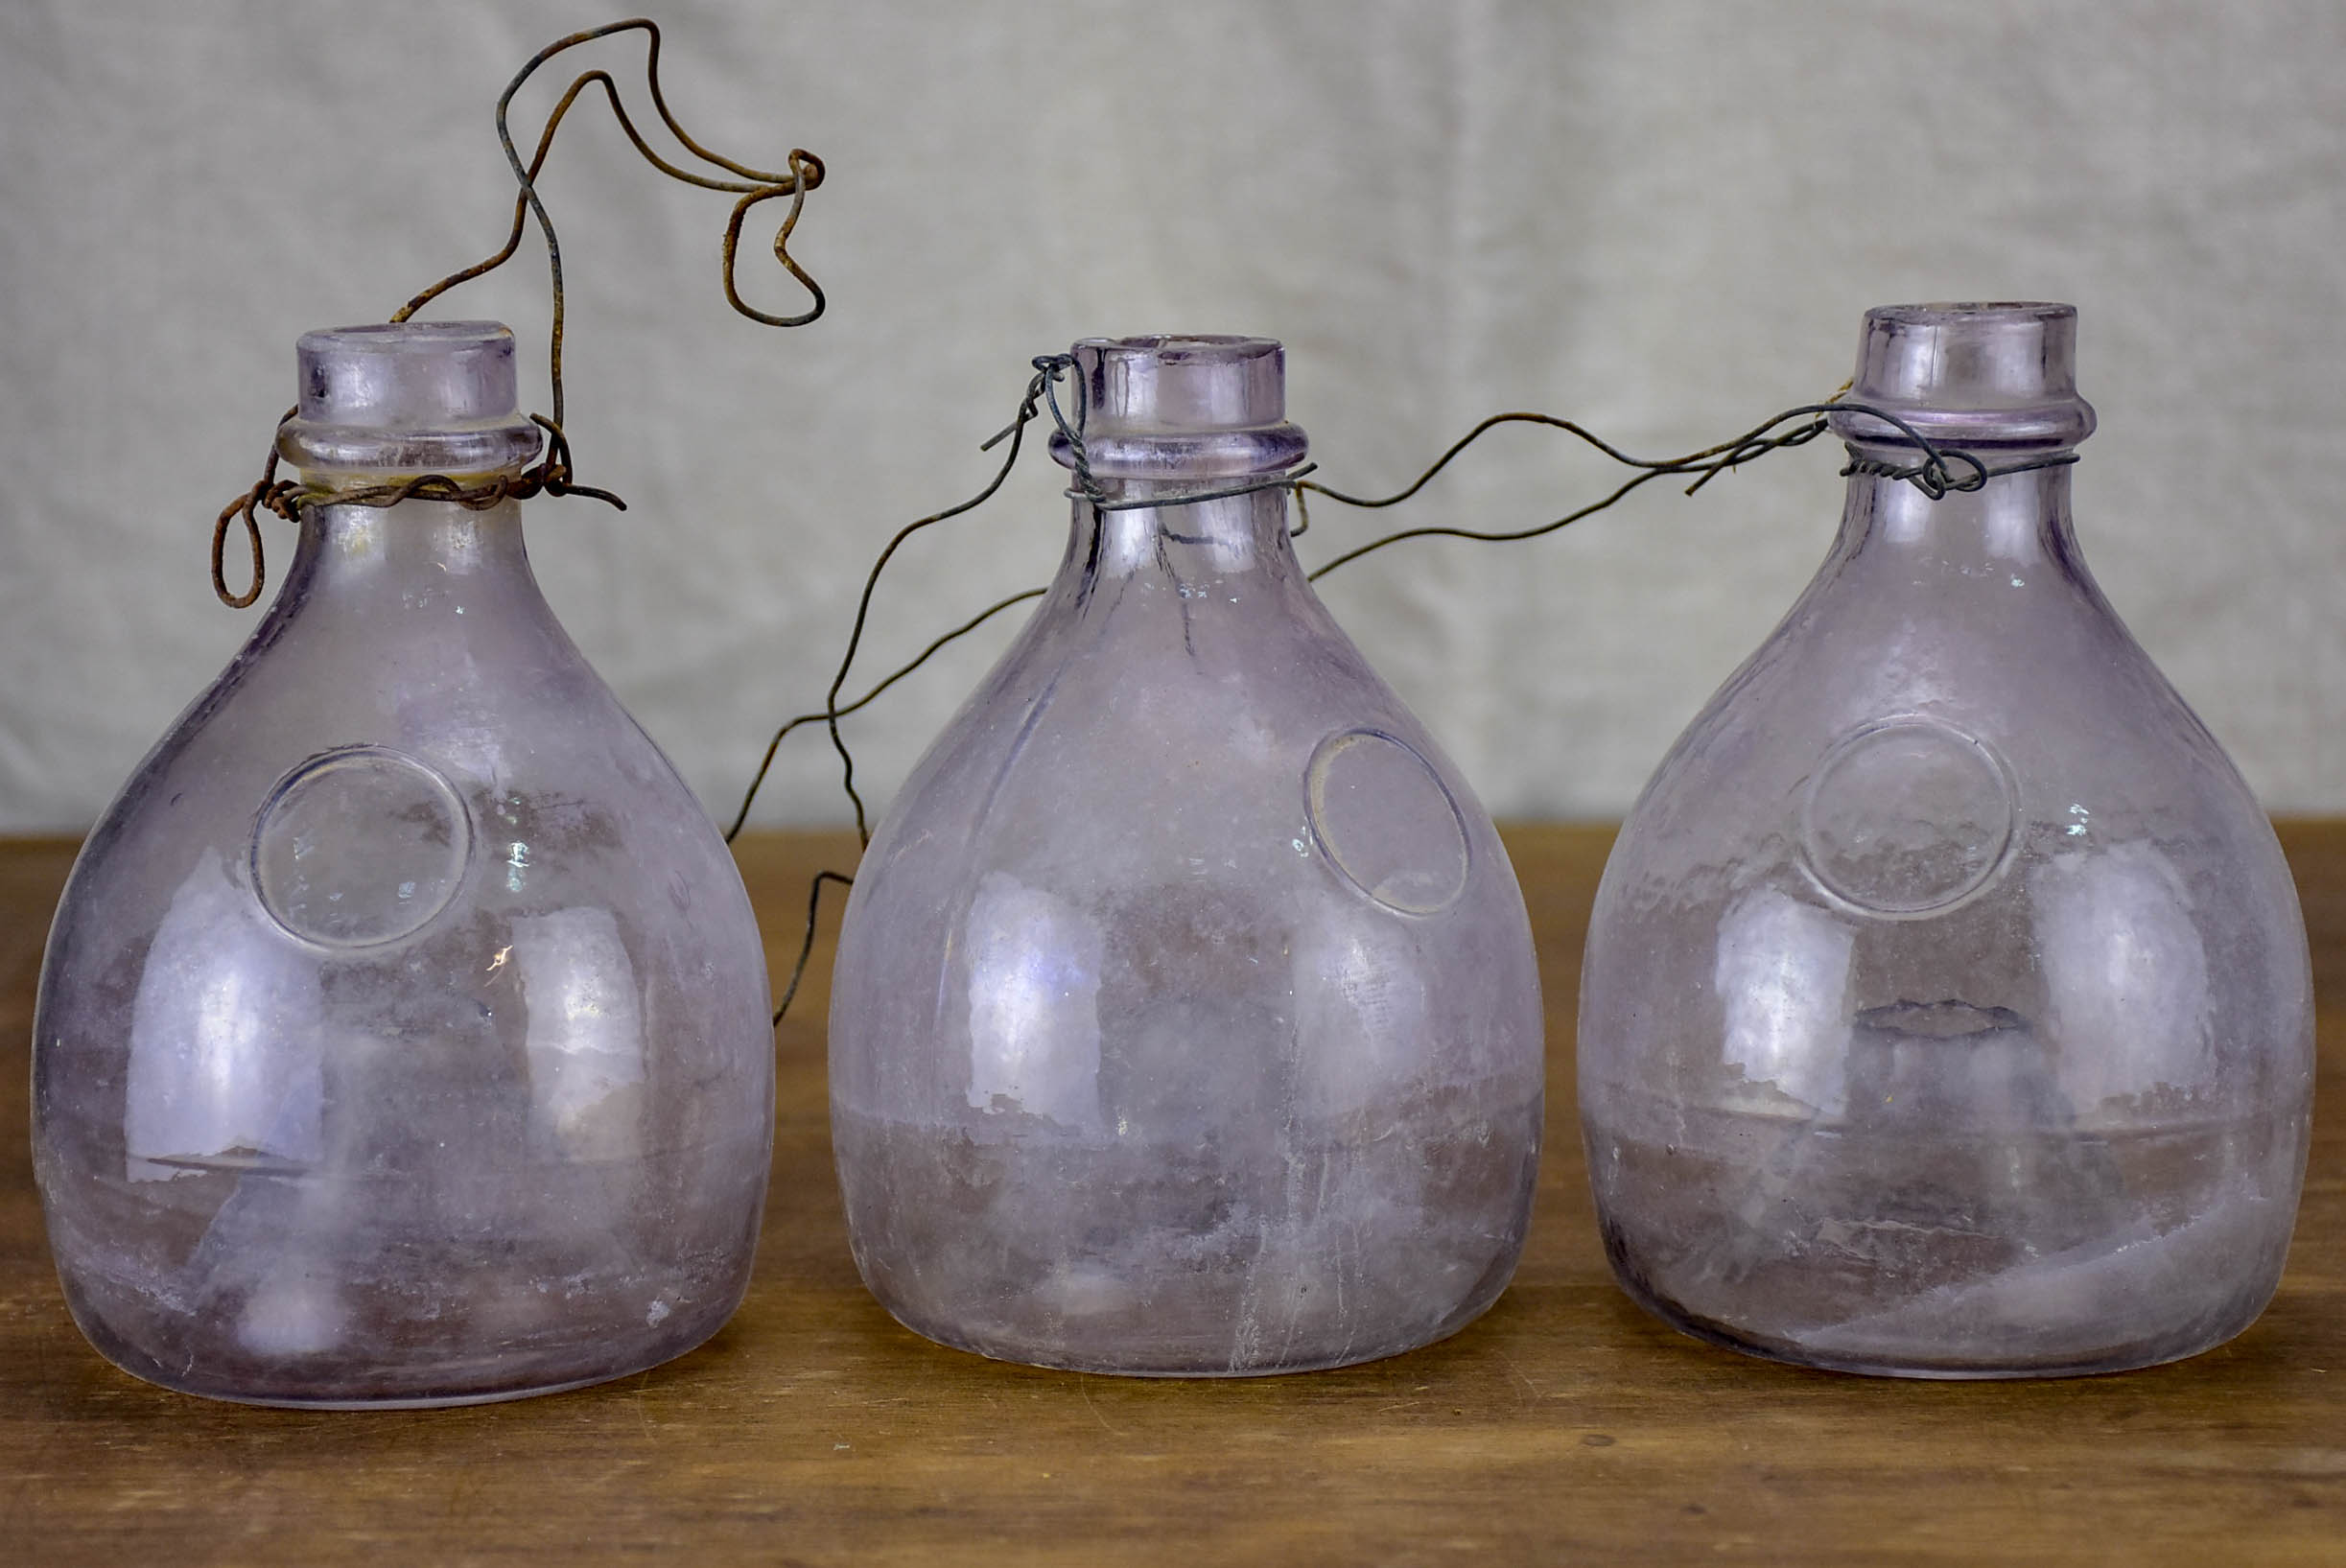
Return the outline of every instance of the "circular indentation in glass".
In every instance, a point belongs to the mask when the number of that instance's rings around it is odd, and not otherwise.
[[[1824,890],[1859,908],[1894,916],[1917,915],[1946,908],[1983,887],[2001,869],[2015,839],[2016,801],[2009,769],[1984,742],[1940,721],[1902,716],[1865,725],[1837,741],[1812,778],[1802,811],[1801,843],[1807,869]]]
[[[427,764],[402,753],[374,746],[354,746],[322,753],[294,767],[276,786],[258,814],[250,857],[254,886],[265,908],[290,934],[327,947],[363,947],[388,942],[419,930],[443,909],[457,893],[470,856],[472,831],[463,801],[447,779]]]
[[[1306,772],[1307,811],[1314,836],[1330,862],[1369,898],[1397,912],[1416,915],[1435,914],[1452,904],[1465,889],[1470,859],[1464,815],[1431,765],[1413,747],[1382,732],[1359,728],[1331,735],[1315,749]]]

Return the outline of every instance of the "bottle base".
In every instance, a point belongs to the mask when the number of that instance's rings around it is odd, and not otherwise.
[[[436,1409],[506,1402],[565,1392],[639,1374],[692,1352],[715,1336],[727,1320],[721,1317],[692,1337],[593,1370],[532,1376],[507,1383],[483,1382],[434,1389],[367,1393],[323,1386],[311,1392],[295,1389],[269,1391],[205,1384],[199,1380],[172,1377],[160,1369],[135,1364],[141,1359],[115,1353],[92,1337],[91,1344],[107,1363],[131,1377],[172,1392],[226,1403],[266,1408],[354,1412]]]
[[[107,1363],[134,1378],[171,1392],[228,1403],[272,1408],[348,1411],[425,1409],[502,1402],[561,1392],[640,1373],[682,1356],[706,1344],[729,1322],[746,1292],[746,1268],[722,1296],[662,1315],[653,1332],[616,1333],[591,1326],[534,1346],[507,1331],[504,1337],[477,1329],[474,1346],[455,1335],[433,1346],[386,1341],[372,1353],[345,1340],[329,1354],[264,1354],[223,1331],[205,1332],[202,1320],[147,1321],[147,1337],[125,1336],[89,1297],[84,1279],[65,1280],[67,1306],[85,1340]]]
[[[1279,1376],[1332,1370],[1393,1358],[1441,1343],[1468,1327],[1496,1304],[1497,1291],[1446,1320],[1432,1332],[1371,1345],[1251,1362],[1241,1353],[1223,1358],[1183,1357],[1153,1358],[1145,1354],[1086,1354],[1073,1350],[997,1341],[922,1322],[883,1301],[881,1305],[901,1326],[939,1346],[1004,1364],[1093,1375],[1156,1380],[1228,1380]]]
[[[1657,1135],[1649,1106],[1623,1117],[1584,1116],[1602,1236],[1615,1279],[1644,1308],[1694,1337],[1767,1360],[1865,1375],[1952,1380],[2066,1377],[2129,1370],[2189,1358],[2236,1337],[2261,1315],[2281,1279],[2295,1204],[2299,1116],[2079,1132],[2073,1127],[1987,1134],[1959,1125],[1860,1133],[1840,1122],[1688,1109],[1674,1135]]]
[[[437,1409],[505,1402],[569,1392],[622,1378],[661,1363],[590,1375],[572,1380],[493,1391],[374,1398],[352,1398],[253,1395],[172,1384],[142,1374],[107,1358],[119,1369],[170,1392],[224,1403],[265,1408],[319,1411],[351,1412]]]
[[[1633,1275],[1615,1258],[1612,1267],[1617,1286],[1640,1308],[1677,1331],[1707,1345],[1788,1366],[1853,1375],[1930,1381],[2001,1381],[2080,1377],[2137,1370],[2188,1359],[2230,1341],[2250,1326],[2262,1310],[2220,1331],[2181,1340],[2142,1341],[2096,1348],[2088,1352],[1994,1361],[1911,1355],[1855,1355],[1839,1353],[1784,1337],[1762,1335],[1682,1311],[1639,1286]]]
[[[867,1290],[901,1323],[937,1343],[1000,1361],[1105,1375],[1177,1378],[1263,1376],[1337,1368],[1401,1354],[1453,1334],[1490,1307],[1514,1274],[1528,1222],[1540,1127],[1537,1095],[1495,1112],[1462,1092],[1456,1104],[1367,1126],[1339,1121],[1288,1125],[1276,1135],[1284,1156],[1233,1162],[1208,1144],[1075,1134],[1049,1126],[964,1128],[861,1115],[833,1103],[833,1135],[853,1252]]]

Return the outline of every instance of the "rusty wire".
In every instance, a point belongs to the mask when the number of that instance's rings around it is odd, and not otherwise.
[[[827,300],[818,283],[788,254],[787,242],[800,217],[806,193],[823,181],[822,160],[800,148],[789,151],[789,173],[761,171],[709,151],[684,129],[668,104],[660,78],[661,30],[651,19],[634,18],[574,34],[549,45],[521,68],[499,98],[495,118],[500,142],[519,187],[508,239],[497,252],[431,285],[401,307],[389,319],[401,323],[446,291],[497,269],[516,254],[528,218],[534,215],[547,246],[552,305],[549,363],[553,423],[563,422],[562,357],[565,320],[564,274],[559,240],[535,183],[558,129],[577,98],[591,86],[601,86],[621,128],[641,155],[663,175],[702,189],[739,195],[720,244],[722,284],[727,302],[742,315],[767,325],[788,327],[809,324],[822,314]],[[694,172],[666,160],[649,145],[627,111],[614,78],[600,68],[583,72],[568,87],[550,113],[531,159],[525,165],[510,132],[509,114],[511,101],[541,65],[569,49],[629,30],[646,34],[645,82],[659,119],[677,142],[705,163],[739,177],[730,179]],[[739,293],[736,275],[738,245],[747,213],[753,206],[788,195],[792,200],[771,246],[778,263],[808,291],[812,302],[805,312],[790,316],[763,312],[747,304]]]
[[[867,808],[854,782],[854,759],[838,723],[921,667],[938,651],[1014,605],[1043,596],[1044,588],[1026,590],[998,601],[937,639],[851,704],[838,701],[857,656],[880,575],[899,549],[916,533],[979,507],[1001,488],[1021,455],[1026,429],[1046,401],[1060,429],[1069,434],[1072,462],[1081,484],[1096,492],[1083,440],[1084,402],[1079,378],[1077,416],[1070,422],[1057,404],[1056,383],[1074,364],[1070,355],[1038,356],[1011,422],[980,445],[981,453],[1008,440],[1008,450],[988,481],[970,499],[914,521],[891,535],[866,574],[847,644],[819,712],[797,715],[781,725],[772,737],[725,837],[729,844],[739,835],[784,739],[797,727],[823,722],[841,763],[841,785],[855,811],[859,848],[869,846]],[[852,889],[853,876],[826,868],[811,878],[801,947],[791,978],[771,1018],[778,1028],[799,988],[816,938],[823,885],[832,883]]]
[[[259,482],[220,512],[212,541],[211,567],[214,590],[223,602],[239,610],[256,602],[266,582],[266,559],[257,512],[261,507],[297,523],[301,506],[320,503],[386,507],[411,499],[451,502],[476,510],[540,494],[588,496],[624,510],[624,503],[612,492],[576,483],[564,421],[563,354],[567,308],[559,236],[536,186],[558,129],[576,101],[589,87],[600,86],[622,131],[645,160],[668,176],[700,188],[738,196],[719,245],[724,296],[735,311],[763,324],[784,328],[807,324],[821,316],[827,300],[821,288],[788,252],[787,244],[802,212],[806,194],[825,177],[822,160],[802,149],[790,150],[788,173],[759,170],[712,152],[687,132],[668,104],[660,77],[661,31],[649,18],[633,18],[570,35],[540,51],[508,82],[495,107],[498,137],[518,186],[511,227],[504,245],[489,257],[436,281],[401,306],[388,319],[399,324],[449,290],[496,269],[517,254],[529,217],[534,216],[546,243],[551,299],[549,367],[551,414],[528,416],[549,433],[545,458],[523,473],[468,485],[450,476],[430,473],[394,483],[336,489],[279,480],[273,444]],[[510,131],[510,105],[529,78],[552,57],[589,42],[632,30],[646,35],[645,82],[660,122],[692,155],[732,178],[683,168],[656,152],[629,115],[614,77],[598,67],[573,80],[548,115],[532,155],[525,164]],[[765,312],[748,304],[738,292],[737,258],[740,234],[752,207],[786,196],[792,200],[770,247],[778,263],[809,293],[810,305],[795,316]],[[251,557],[251,583],[242,595],[231,593],[225,582],[223,557],[229,527],[241,519]]]
[[[968,620],[939,636],[904,665],[899,667],[861,696],[837,708],[798,714],[786,721],[772,736],[725,836],[730,843],[743,831],[749,810],[772,766],[784,739],[799,727],[819,722],[833,722],[860,711],[893,686],[921,667],[932,655],[1013,606],[1041,597],[1048,590],[1039,586],[1011,595],[983,609]]]
[[[1371,499],[1341,493],[1314,480],[1294,485],[1300,507],[1303,491],[1316,492],[1341,503],[1365,508],[1386,507],[1412,498],[1459,455],[1491,430],[1507,424],[1530,423],[1566,432],[1615,461],[1640,471],[1599,500],[1550,521],[1521,529],[1488,531],[1446,526],[1428,526],[1394,531],[1341,553],[1309,573],[1312,581],[1390,545],[1412,539],[1444,537],[1479,542],[1513,542],[1544,536],[1613,505],[1642,486],[1661,478],[1695,476],[1684,491],[1691,497],[1719,475],[1775,451],[1805,445],[1826,433],[1829,413],[1865,414],[1888,423],[1924,455],[1919,464],[1900,465],[1854,456],[1841,475],[1866,474],[1912,482],[1934,501],[1953,492],[1977,491],[1992,477],[2076,462],[2074,453],[1993,467],[1970,452],[1935,444],[1898,413],[1876,406],[1846,401],[1837,394],[1833,399],[1783,410],[1733,439],[1676,457],[1645,460],[1626,453],[1573,421],[1535,412],[1507,412],[1487,417],[1448,448],[1410,484],[1389,496]],[[1958,480],[1950,464],[1960,464],[1971,471]],[[1788,431],[1779,427],[1804,420]]]
[[[263,476],[251,490],[223,508],[217,519],[211,549],[211,575],[217,597],[231,608],[245,608],[256,602],[266,583],[266,561],[256,512],[263,507],[290,522],[298,522],[302,505],[323,503],[387,507],[411,499],[449,503],[472,510],[486,510],[507,500],[524,500],[538,495],[583,495],[624,511],[626,503],[613,492],[574,482],[567,438],[551,419],[532,413],[530,419],[549,433],[546,459],[518,474],[496,476],[471,486],[446,474],[424,474],[390,483],[335,488],[275,479],[280,456],[273,447],[265,462]],[[223,555],[229,526],[241,518],[250,552],[250,584],[242,595],[231,594],[225,583]],[[290,409],[280,421],[280,427],[297,411]]]
[[[826,882],[852,889],[854,877],[828,869],[816,873],[810,880],[805,928],[801,946],[789,980],[777,1003],[771,1018],[772,1025],[778,1027],[800,989],[812,950],[817,931],[822,889]]]
[[[2076,462],[2073,453],[1993,467],[1966,450],[1939,446],[1892,410],[1834,398],[1783,410],[1731,439],[1676,457],[1647,460],[1618,448],[1574,421],[1537,412],[1506,412],[1487,417],[1443,452],[1404,488],[1384,497],[1359,497],[1304,478],[1308,465],[1233,484],[1112,500],[1091,473],[1084,433],[1088,411],[1081,378],[1076,379],[1073,415],[1060,405],[1056,384],[1074,365],[1070,356],[1038,356],[1012,422],[981,445],[981,451],[1011,442],[1000,466],[972,498],[909,524],[891,536],[866,575],[846,648],[820,710],[790,717],[771,737],[725,836],[730,843],[741,832],[784,740],[798,728],[823,722],[841,762],[841,786],[853,807],[860,846],[871,839],[866,807],[855,784],[854,760],[838,721],[861,710],[949,645],[1010,608],[1046,594],[1042,586],[1002,598],[938,637],[851,703],[838,702],[861,644],[880,575],[903,545],[914,534],[974,509],[999,491],[1019,458],[1026,426],[1046,408],[1066,441],[1074,480],[1067,493],[1101,511],[1181,505],[1274,489],[1287,489],[1297,505],[1296,538],[1308,530],[1307,492],[1354,507],[1377,509],[1408,502],[1486,433],[1504,425],[1530,424],[1564,432],[1637,473],[1602,498],[1550,521],[1520,529],[1489,531],[1436,525],[1396,530],[1343,552],[1307,574],[1312,580],[1406,539],[1443,537],[1481,542],[1514,542],[1544,536],[1616,504],[1641,486],[1665,477],[1692,478],[1684,493],[1694,495],[1721,474],[1780,450],[1806,445],[1827,433],[1829,413],[1872,415],[1893,428],[1922,454],[1922,461],[1908,466],[1853,455],[1842,475],[1868,474],[1912,483],[1933,499],[1981,488],[1992,477]],[[800,953],[773,1019],[778,1026],[798,991],[814,944],[824,883],[853,887],[851,875],[824,869],[812,878]]]
[[[854,783],[854,761],[837,722],[845,714],[837,702],[861,645],[879,578],[900,547],[916,533],[978,507],[998,491],[1019,460],[1026,429],[1046,401],[1056,423],[1070,438],[1072,462],[1081,484],[1095,490],[1083,439],[1084,410],[1080,377],[1077,382],[1079,412],[1071,422],[1059,407],[1055,384],[1074,365],[1070,355],[1038,356],[1012,422],[979,446],[985,452],[1007,439],[1009,448],[994,475],[977,493],[962,503],[928,515],[900,529],[883,547],[866,576],[847,645],[826,696],[822,716],[842,768],[842,787],[854,808],[859,845],[868,845],[870,835],[866,807]],[[1044,592],[1040,589],[1002,602],[930,645],[918,659],[890,677],[883,686],[907,673],[939,648],[1014,602]],[[752,801],[745,797],[740,814],[744,820]]]

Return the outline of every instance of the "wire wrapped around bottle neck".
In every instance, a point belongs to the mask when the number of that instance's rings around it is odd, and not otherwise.
[[[1925,442],[1926,455],[1919,464],[1902,465],[1883,459],[1864,456],[1851,450],[1849,462],[1840,471],[1841,477],[1871,477],[1912,482],[1933,501],[1942,499],[1948,494],[1980,490],[1988,480],[2014,474],[2071,465],[2079,461],[2075,451],[2053,454],[2027,460],[1991,466],[1967,450],[1932,448]],[[1950,459],[1965,464],[1973,471],[1960,480],[1953,479],[1947,466]]]
[[[1226,482],[1212,482],[1198,488],[1180,487],[1178,481],[1151,478],[1140,482],[1170,483],[1177,487],[1145,497],[1113,498],[1092,472],[1085,433],[1089,420],[1089,395],[1081,374],[1070,377],[1076,401],[1072,418],[1060,403],[1057,388],[1061,375],[1079,368],[1073,354],[1037,356],[1031,363],[1037,374],[1024,409],[1039,398],[1051,415],[1059,438],[1067,444],[1066,461],[1075,475],[1075,482],[1064,492],[1069,499],[1086,501],[1097,511],[1106,512],[1188,505],[1272,490],[1289,489],[1319,466],[1311,462],[1286,464],[1275,470]]]
[[[725,837],[738,838],[787,737],[802,727],[823,726],[840,761],[840,786],[854,811],[859,842],[869,843],[869,823],[840,720],[864,709],[948,646],[1008,610],[1042,597],[1047,588],[1032,587],[1000,598],[933,638],[918,652],[851,701],[842,693],[861,648],[880,578],[902,547],[913,536],[982,506],[999,491],[1018,460],[1028,426],[1046,409],[1065,440],[1077,481],[1067,493],[1105,511],[1178,505],[1281,487],[1293,491],[1298,517],[1290,537],[1302,535],[1309,526],[1307,496],[1314,491],[1343,504],[1374,510],[1397,504],[1419,493],[1459,456],[1494,430],[1524,423],[1568,433],[1634,473],[1603,497],[1548,521],[1519,529],[1490,531],[1442,525],[1400,529],[1343,551],[1309,573],[1315,579],[1396,543],[1440,536],[1490,543],[1541,537],[1618,503],[1640,487],[1663,478],[1686,479],[1690,496],[1723,473],[1774,452],[1803,446],[1826,434],[1832,412],[1874,412],[1908,435],[1925,457],[1921,464],[1889,466],[1853,454],[1845,474],[1864,472],[1913,483],[1935,500],[1954,490],[1975,489],[2005,473],[2075,462],[2075,453],[2057,454],[2008,466],[1991,466],[1968,452],[1939,447],[1895,414],[1835,397],[1784,410],[1733,438],[1681,456],[1658,459],[1636,457],[1570,419],[1518,410],[1489,415],[1443,451],[1413,481],[1393,494],[1375,497],[1349,494],[1304,478],[1310,468],[1296,467],[1169,495],[1112,500],[1093,475],[1083,433],[1087,411],[1081,376],[1074,377],[1076,406],[1073,417],[1060,404],[1055,383],[1076,366],[1072,354],[1036,356],[1012,420],[980,444],[980,452],[1009,444],[997,467],[975,495],[903,526],[880,550],[864,578],[848,639],[821,707],[786,719],[772,733]],[[786,1010],[813,949],[816,906],[826,879],[846,886],[852,878],[825,872],[812,884],[798,963],[782,1003]],[[1953,478],[1952,461],[1970,470],[1961,480]]]
[[[786,328],[811,323],[827,308],[825,293],[787,249],[809,191],[823,183],[823,160],[801,148],[788,151],[786,171],[765,171],[715,152],[689,134],[668,103],[661,78],[662,33],[656,22],[640,16],[575,33],[538,51],[508,82],[495,105],[496,132],[518,187],[508,238],[496,252],[432,284],[394,312],[390,323],[399,325],[450,289],[497,269],[518,252],[528,216],[535,216],[547,248],[551,308],[548,363],[551,416],[528,415],[550,434],[546,458],[534,467],[470,485],[446,474],[428,474],[392,484],[334,490],[275,479],[278,456],[273,447],[260,481],[219,513],[211,549],[212,584],[221,602],[240,610],[256,602],[266,583],[264,546],[255,511],[262,506],[294,523],[303,504],[319,503],[388,506],[410,499],[438,500],[477,509],[540,494],[588,496],[625,510],[616,494],[575,483],[564,423],[565,290],[562,250],[555,228],[537,185],[558,129],[575,103],[592,87],[600,87],[622,130],[638,152],[664,176],[690,185],[738,197],[719,245],[724,297],[737,312],[762,324]],[[516,95],[542,65],[569,50],[622,33],[642,33],[645,38],[645,82],[660,122],[690,154],[719,174],[695,171],[656,152],[631,116],[611,73],[592,68],[575,79],[549,112],[532,155],[525,160],[512,135],[509,115]],[[786,197],[790,202],[770,247],[776,261],[809,295],[809,307],[793,315],[762,311],[743,300],[737,283],[737,251],[748,213],[760,204]],[[223,559],[228,527],[241,518],[253,562],[250,586],[241,597],[227,590]]]
[[[1183,488],[1140,498],[1109,499],[1095,480],[1090,488],[1070,486],[1063,493],[1069,498],[1087,501],[1096,511],[1107,512],[1189,505],[1266,491],[1291,489],[1297,481],[1317,469],[1317,463],[1305,462],[1294,467],[1254,477],[1246,480],[1199,490]]]
[[[582,495],[625,511],[625,502],[610,491],[575,483],[567,437],[551,419],[533,413],[528,418],[549,433],[545,459],[518,473],[499,474],[470,486],[446,474],[425,474],[380,484],[336,487],[275,478],[280,456],[272,446],[260,481],[219,513],[211,547],[210,567],[215,595],[230,608],[246,608],[257,601],[267,584],[266,559],[256,513],[263,507],[290,522],[298,523],[302,506],[326,504],[388,507],[410,500],[439,501],[476,511],[540,495]],[[241,596],[230,591],[224,579],[225,543],[230,526],[241,519],[246,529],[251,563],[250,583]],[[291,409],[280,421],[280,428],[296,415]]]

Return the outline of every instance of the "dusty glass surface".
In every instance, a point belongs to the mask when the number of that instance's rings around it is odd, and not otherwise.
[[[2071,527],[2069,466],[2011,472],[1935,500],[1897,478],[1853,474],[1841,536],[1810,589],[1672,749],[1624,828],[1601,886],[1584,958],[1579,1050],[1584,1133],[1608,1255],[1629,1293],[1681,1329],[1763,1356],[1860,1371],[1964,1378],[2110,1370],[2188,1356],[2241,1331],[2271,1298],[2286,1255],[2305,1160],[2312,1062],[2308,952],[2292,883],[2265,817],[2218,746],[2129,636],[2088,574]],[[2068,454],[2094,427],[2073,382],[2075,314],[2068,306],[1957,304],[1871,311],[1851,399],[1890,408],[1934,439],[2005,468]],[[1920,453],[1883,420],[1842,413],[1833,423],[1859,458],[1912,466]]]
[[[1173,1375],[1262,1373],[1340,1365],[1401,1351],[1451,1332],[1487,1308],[1509,1279],[1523,1239],[1541,1126],[1541,1016],[1526,915],[1505,853],[1468,787],[1309,591],[1288,543],[1285,492],[1114,511],[1078,499],[1062,573],[1024,632],[925,757],[871,843],[845,915],[830,1018],[833,1133],[855,1253],[867,1284],[899,1320],[931,1338],[997,1357],[1090,1370]],[[1113,499],[1168,498],[1282,470],[1302,456],[1303,433],[1283,422],[1283,363],[1278,344],[1256,339],[1145,339],[1078,344],[1091,470]]]
[[[541,1392],[637,1370],[686,1350],[718,1328],[742,1295],[762,1201],[771,1134],[771,1063],[762,953],[744,893],[719,835],[684,784],[564,635],[532,581],[514,501],[481,510],[412,499],[389,506],[311,505],[280,597],[245,647],[142,763],[86,841],[54,924],[41,983],[35,1053],[35,1153],[52,1245],[76,1322],[126,1370],[185,1392],[267,1403],[342,1406],[450,1403]],[[511,336],[491,323],[441,323],[310,335],[301,341],[302,405],[280,448],[313,481],[353,486],[435,470],[473,480],[519,469],[536,450],[536,430],[516,415]]]

